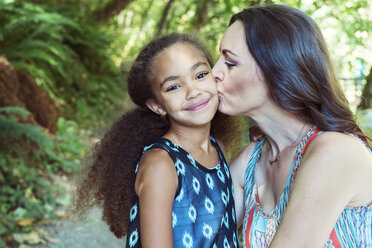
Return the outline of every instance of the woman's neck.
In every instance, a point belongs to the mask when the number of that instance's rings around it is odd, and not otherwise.
[[[257,113],[253,115],[249,115],[256,123],[265,135],[269,141],[271,150],[274,158],[279,155],[281,151],[282,151],[288,147],[296,145],[301,141],[304,136],[313,124],[281,109],[277,107],[271,111],[266,111],[261,114]]]

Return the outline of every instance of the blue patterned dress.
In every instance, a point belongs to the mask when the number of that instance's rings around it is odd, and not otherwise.
[[[174,247],[209,247],[238,247],[236,221],[233,193],[233,186],[229,170],[224,157],[216,141],[211,136],[211,142],[215,146],[219,156],[219,163],[216,167],[209,169],[200,164],[187,152],[168,139],[162,138],[155,141],[152,145],[145,147],[143,153],[152,148],[162,148],[168,152],[174,163],[178,177],[178,185],[173,205],[172,219]],[[130,211],[130,222],[128,227],[126,248],[141,247],[140,228],[139,199],[135,192],[134,197],[133,206]],[[136,174],[138,169],[137,164]]]

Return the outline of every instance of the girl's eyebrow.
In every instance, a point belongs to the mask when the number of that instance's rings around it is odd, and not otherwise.
[[[166,78],[165,78],[160,85],[161,88],[162,86],[162,85],[169,81],[171,81],[175,80],[179,78],[179,76],[170,76]]]
[[[160,85],[161,88],[162,86],[162,85],[169,81],[171,81],[175,80],[179,78],[179,76],[170,76],[166,78],[165,78]],[[198,68],[198,67],[202,65],[206,65],[206,66],[208,65],[204,62],[201,61],[196,63],[191,67],[191,71],[193,71]]]
[[[198,62],[191,67],[191,71],[193,71],[198,68],[198,67],[202,65],[206,65],[206,66],[208,65],[204,62],[200,61],[201,62]]]

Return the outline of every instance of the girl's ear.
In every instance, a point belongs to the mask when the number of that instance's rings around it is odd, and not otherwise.
[[[158,102],[152,99],[148,99],[146,102],[147,107],[151,110],[157,114],[161,116],[166,116],[166,114],[167,114],[165,110],[163,110],[163,109]]]

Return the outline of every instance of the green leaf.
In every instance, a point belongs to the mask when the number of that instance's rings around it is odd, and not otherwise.
[[[18,115],[22,117],[26,117],[31,114],[30,113],[29,111],[21,107],[12,106],[9,106],[5,107],[0,107],[0,113],[5,113],[3,112],[10,114]]]

